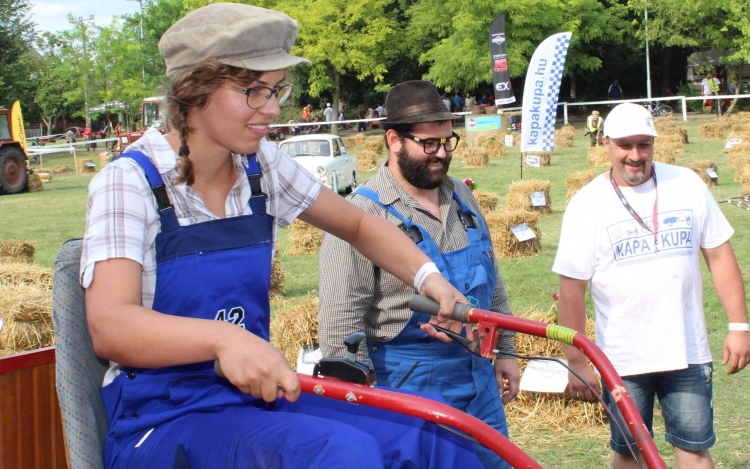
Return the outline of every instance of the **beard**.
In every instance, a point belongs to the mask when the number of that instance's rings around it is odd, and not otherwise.
[[[434,189],[440,186],[446,177],[452,157],[451,153],[444,158],[428,155],[426,159],[422,159],[412,156],[406,149],[404,144],[401,149],[397,154],[397,161],[401,174],[407,182],[416,188],[421,189]],[[441,168],[430,169],[429,165],[436,162],[441,163]]]
[[[623,168],[619,171],[620,175],[628,184],[635,185],[641,184],[651,173],[647,173],[647,166],[646,162],[642,161],[636,163],[625,160],[623,163]],[[625,168],[629,166],[640,170],[634,174],[629,174]]]

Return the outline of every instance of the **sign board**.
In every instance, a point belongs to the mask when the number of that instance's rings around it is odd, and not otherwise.
[[[492,130],[501,130],[502,128],[500,115],[473,116],[467,116],[465,123],[465,128],[467,132],[485,131]]]
[[[322,359],[322,351],[318,348],[312,349],[300,347],[297,364],[297,372],[300,373],[311,376],[315,365]]]
[[[520,381],[520,389],[524,391],[552,393],[563,393],[568,385],[568,370],[557,362],[545,360],[529,360],[528,364],[524,371]],[[566,363],[568,361],[562,360]]]
[[[513,147],[513,136],[512,134],[510,135],[506,135],[505,138],[505,146],[508,147]]]
[[[535,238],[536,236],[527,223],[522,223],[511,228],[512,232],[519,242],[521,242]]]
[[[742,139],[740,138],[733,138],[728,140],[725,146],[725,149],[731,149],[733,146],[738,144],[742,142]]]
[[[539,167],[541,166],[540,161],[540,157],[536,155],[526,155],[526,156],[525,160],[527,165],[531,167]]]
[[[536,191],[531,193],[531,202],[533,207],[539,207],[546,206],[547,204],[545,195],[543,191]]]
[[[705,170],[708,176],[712,179],[718,179],[718,176],[716,172],[713,168],[706,168],[706,170]]]

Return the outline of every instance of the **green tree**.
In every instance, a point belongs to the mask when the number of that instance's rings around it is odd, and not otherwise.
[[[40,118],[46,127],[47,135],[52,134],[58,119],[65,118],[66,106],[65,94],[71,92],[71,82],[65,68],[61,66],[61,59],[58,54],[59,38],[53,34],[48,32],[38,39],[37,46],[42,55],[36,75],[36,89],[34,101],[39,110]]]
[[[33,103],[34,83],[31,78],[36,65],[36,53],[30,46],[33,42],[35,35],[33,25],[28,17],[30,6],[27,0],[0,0],[0,105],[10,106],[15,100],[20,100],[24,110]],[[27,112],[26,119],[30,117]]]

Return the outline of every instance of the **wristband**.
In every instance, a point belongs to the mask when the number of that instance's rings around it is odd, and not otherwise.
[[[746,323],[729,323],[728,326],[729,331],[743,331],[747,332],[750,331],[750,324]]]
[[[440,272],[435,263],[431,262],[426,263],[420,268],[415,277],[414,284],[415,289],[419,292],[426,278],[429,274],[436,273],[440,273]]]

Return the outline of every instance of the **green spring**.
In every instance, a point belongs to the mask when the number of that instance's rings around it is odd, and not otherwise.
[[[573,345],[573,339],[577,332],[573,329],[553,324],[547,326],[546,334],[548,339],[558,341],[569,345]]]

